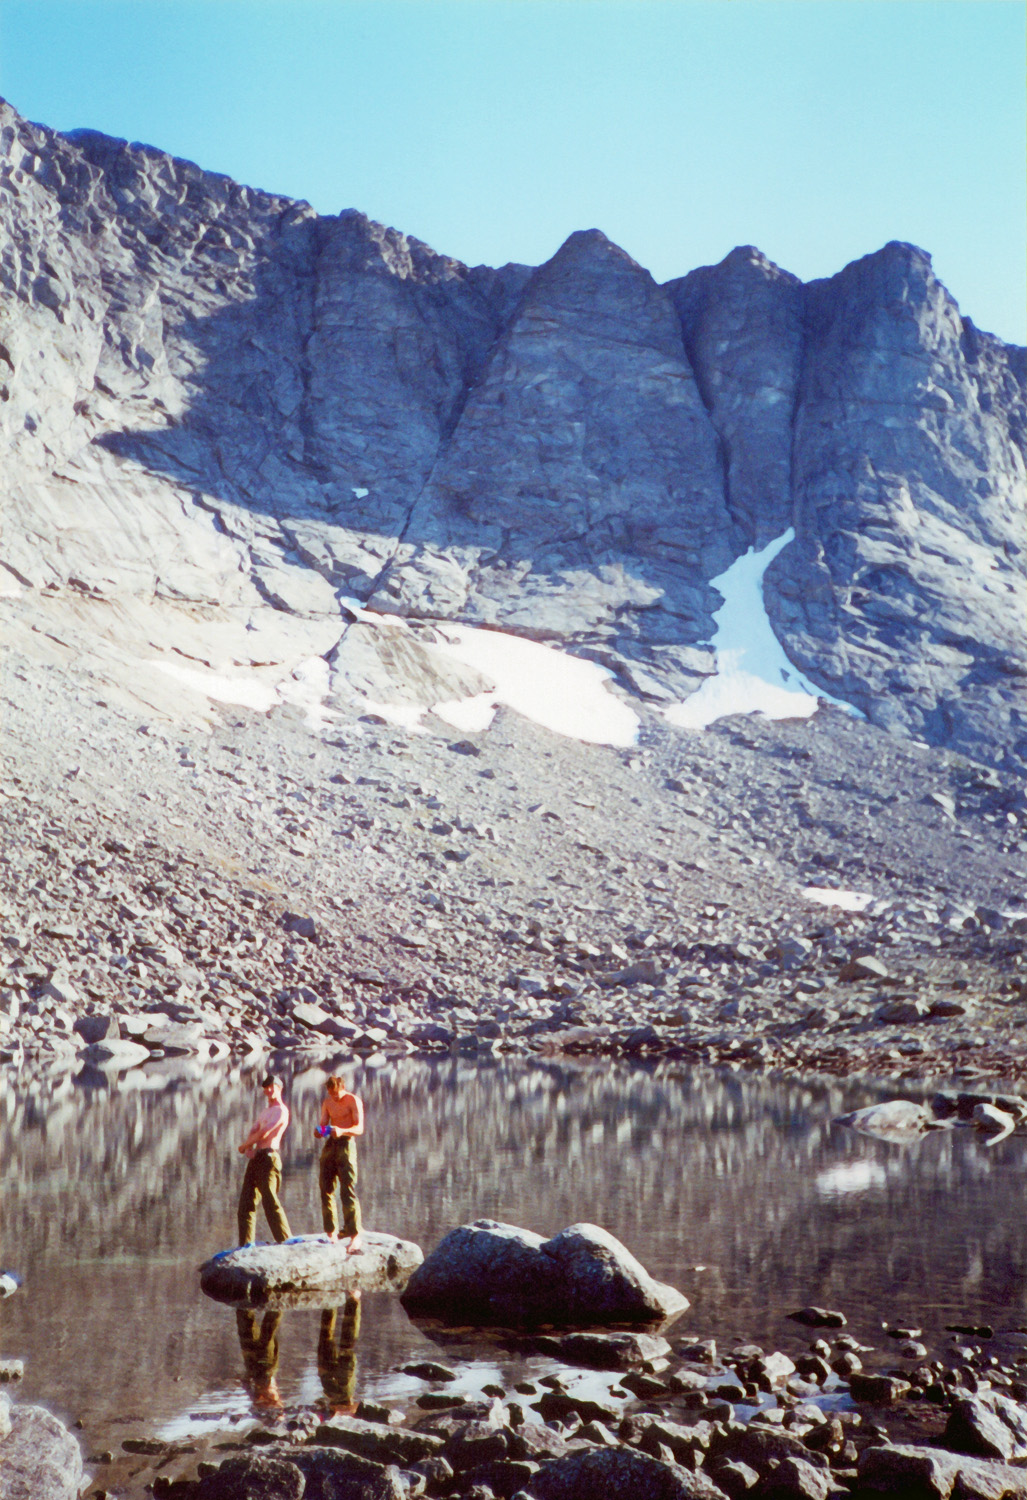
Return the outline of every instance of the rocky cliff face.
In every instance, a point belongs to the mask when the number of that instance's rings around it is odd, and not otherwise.
[[[597,231],[574,234],[544,267],[468,268],[354,212],[321,219],[307,205],[251,190],[151,149],[84,132],[61,137],[0,106],[0,443],[6,518],[0,560],[22,610],[73,608],[77,634],[136,657],[157,637],[202,660],[294,665],[305,656],[329,658],[337,693],[368,683],[366,640],[358,683],[346,675],[354,654],[347,598],[410,620],[460,620],[559,641],[612,667],[625,689],[657,700],[685,696],[714,670],[711,580],[746,549],[796,528],[768,575],[766,605],[789,656],[808,676],[880,724],[1014,767],[1027,764],[1024,688],[1024,355],[964,320],[919,249],[894,243],[825,281],[804,285],[748,247],[664,287]]]

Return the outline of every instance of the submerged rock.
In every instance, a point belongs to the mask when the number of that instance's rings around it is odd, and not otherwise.
[[[922,1134],[932,1127],[933,1117],[924,1106],[908,1100],[894,1100],[864,1108],[836,1118],[835,1123],[881,1139],[899,1141],[913,1138]]]
[[[399,1290],[424,1257],[418,1245],[386,1234],[364,1231],[361,1236],[363,1248],[359,1254],[348,1255],[345,1242],[332,1243],[323,1235],[297,1236],[281,1244],[247,1246],[219,1253],[200,1266],[201,1290],[218,1301],[269,1306],[331,1306],[332,1298],[353,1290]]]
[[[547,1240],[527,1230],[485,1219],[452,1230],[413,1274],[401,1298],[409,1313],[494,1324],[561,1324],[658,1323],[687,1309],[689,1302],[678,1290],[654,1281],[627,1249],[605,1230],[590,1224],[576,1224]]]

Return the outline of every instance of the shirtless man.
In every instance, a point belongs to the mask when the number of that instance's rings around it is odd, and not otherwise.
[[[349,1239],[347,1254],[361,1253],[361,1214],[356,1192],[357,1177],[356,1138],[364,1132],[363,1106],[359,1098],[346,1090],[342,1077],[330,1076],[326,1083],[326,1094],[322,1106],[319,1126],[315,1134],[326,1139],[319,1164],[319,1184],[324,1230],[332,1242],[339,1240],[334,1192],[336,1179],[339,1183],[342,1207],[344,1233]]]
[[[262,1082],[266,1105],[238,1150],[249,1158],[238,1205],[239,1245],[253,1244],[254,1239],[258,1198],[262,1201],[267,1221],[276,1242],[281,1243],[291,1237],[291,1231],[278,1195],[281,1186],[282,1166],[278,1148],[289,1122],[289,1111],[283,1100],[283,1081],[276,1075],[267,1075]]]

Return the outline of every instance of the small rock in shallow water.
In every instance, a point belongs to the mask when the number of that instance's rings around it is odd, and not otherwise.
[[[848,1320],[843,1313],[814,1306],[810,1306],[788,1315],[790,1319],[810,1327],[819,1327],[836,1328],[846,1326]]]

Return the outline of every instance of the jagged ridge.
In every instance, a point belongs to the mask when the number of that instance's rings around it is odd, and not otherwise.
[[[154,150],[86,131],[64,136],[24,121],[0,106],[0,282],[8,294],[0,315],[0,434],[7,516],[2,561],[24,588],[215,610],[261,637],[253,661],[328,654],[347,628],[340,595],[410,618],[451,618],[559,640],[610,665],[629,689],[654,697],[687,695],[712,671],[712,579],[745,549],[795,526],[796,537],[768,574],[767,605],[789,655],[809,676],[886,726],[1016,767],[1027,763],[1023,694],[1024,355],[964,320],[920,249],[893,242],[827,280],[804,285],[748,246],[663,287],[597,230],[574,234],[544,267],[469,268],[353,211],[324,219],[305,204],[255,191]],[[340,691],[347,675],[345,651],[334,656]]]

